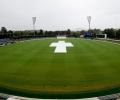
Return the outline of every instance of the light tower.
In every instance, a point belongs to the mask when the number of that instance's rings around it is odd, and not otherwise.
[[[91,25],[91,21],[92,17],[91,16],[87,16],[87,20],[89,25],[89,31],[90,33]]]
[[[32,17],[33,25],[33,29],[35,32],[35,29],[36,17]]]

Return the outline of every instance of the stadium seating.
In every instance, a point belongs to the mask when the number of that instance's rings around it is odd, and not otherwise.
[[[15,41],[8,39],[0,39],[0,45],[6,45],[10,43],[11,44],[15,43]]]

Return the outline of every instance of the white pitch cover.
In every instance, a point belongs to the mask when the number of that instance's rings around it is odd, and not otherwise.
[[[58,43],[52,43],[51,42],[50,47],[56,47],[55,51],[53,52],[56,53],[67,53],[67,47],[73,47],[73,44],[71,43],[65,43],[65,41],[58,41]]]

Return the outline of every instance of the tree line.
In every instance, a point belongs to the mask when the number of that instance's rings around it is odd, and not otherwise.
[[[41,29],[36,31],[28,30],[30,31],[17,31],[7,30],[7,28],[3,27],[1,27],[0,33],[0,37],[1,39],[6,38],[15,39],[30,38],[34,38],[49,37],[55,37],[59,35],[66,35],[68,37],[74,37],[79,38],[81,36],[85,36],[83,35],[87,32],[86,30],[76,31],[71,31],[70,29],[63,31],[45,31]],[[89,31],[92,33],[92,37],[95,38],[97,35],[102,34],[107,34],[107,37],[111,39],[120,39],[120,29],[108,28],[103,30],[97,29],[93,29]]]
[[[80,36],[80,32],[71,32],[71,30],[70,29],[63,31],[45,31],[41,29],[39,30],[33,31],[33,30],[19,31],[15,31],[9,30],[9,31],[4,27],[2,27],[0,31],[0,38],[6,38],[15,39],[30,38],[35,38],[50,37],[55,37],[61,35],[65,35],[69,37],[79,37]]]

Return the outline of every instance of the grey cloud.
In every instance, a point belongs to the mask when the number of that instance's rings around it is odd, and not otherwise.
[[[5,26],[9,29],[17,30],[21,30],[32,29],[32,17],[35,16],[37,17],[36,28],[38,29],[43,28],[41,29],[56,30],[64,30],[68,28],[73,29],[87,29],[88,27],[86,16],[91,15],[92,17],[92,28],[106,28],[110,27],[119,28],[120,26],[120,21],[119,23],[120,17],[120,10],[119,12],[120,6],[120,1],[118,0],[0,0],[0,27]]]

